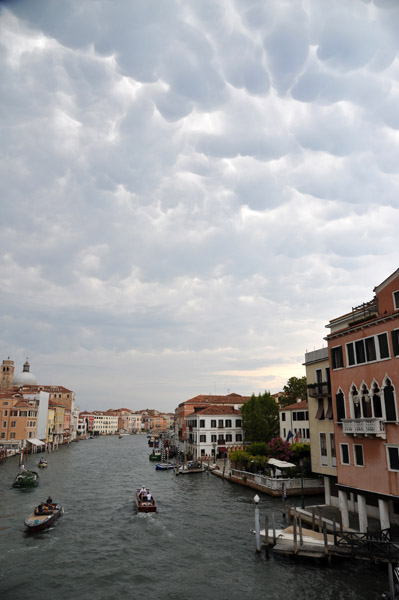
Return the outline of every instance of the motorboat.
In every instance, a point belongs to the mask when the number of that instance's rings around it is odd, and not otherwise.
[[[34,487],[39,484],[39,476],[37,472],[28,470],[21,470],[16,477],[11,487],[18,488],[25,488]]]
[[[137,489],[135,493],[135,500],[138,512],[148,513],[157,511],[157,507],[155,499],[150,493],[148,488],[145,493],[141,493],[141,489]],[[147,497],[150,496],[150,498]]]
[[[172,463],[157,463],[155,467],[156,470],[171,470],[175,468],[175,465]]]
[[[47,528],[52,525],[57,518],[62,514],[63,510],[59,504],[55,503],[41,503],[34,509],[33,513],[26,517],[24,523],[28,530],[32,532],[40,531]]]

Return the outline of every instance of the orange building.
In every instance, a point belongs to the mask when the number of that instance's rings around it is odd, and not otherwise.
[[[369,516],[379,518],[382,530],[389,528],[391,523],[399,523],[399,414],[398,407],[399,373],[399,269],[374,289],[375,296],[371,301],[356,307],[349,313],[334,319],[327,326],[332,332],[327,336],[331,374],[331,389],[334,400],[333,406],[335,442],[337,451],[337,468],[339,503],[344,527],[349,527],[348,510],[355,510],[359,516],[359,531],[367,531],[367,520]]]
[[[35,440],[36,436],[38,407],[38,402],[24,400],[20,395],[7,393],[0,393],[0,445],[7,440],[13,443],[18,442],[21,447],[24,441],[30,439]]]

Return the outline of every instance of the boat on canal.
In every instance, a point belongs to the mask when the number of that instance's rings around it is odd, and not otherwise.
[[[34,509],[33,513],[26,517],[24,523],[27,528],[30,532],[34,532],[43,530],[47,528],[52,525],[57,518],[61,515],[63,509],[59,504],[55,503],[41,503]]]
[[[39,476],[37,472],[28,470],[22,470],[16,477],[11,487],[18,488],[28,488],[37,486],[39,483]]]
[[[205,471],[205,467],[200,462],[194,461],[192,461],[180,466],[177,471],[177,474],[188,474],[201,473]]]
[[[157,507],[155,499],[147,488],[146,493],[142,494],[140,489],[137,489],[135,493],[135,500],[138,512],[148,513],[157,511]],[[152,496],[149,500],[147,496],[149,494]]]
[[[175,468],[175,465],[172,463],[157,463],[155,467],[156,470],[160,470],[164,471],[167,470],[171,470]]]
[[[41,458],[38,464],[38,467],[41,468],[47,468],[48,465],[47,460],[48,459],[42,458]]]

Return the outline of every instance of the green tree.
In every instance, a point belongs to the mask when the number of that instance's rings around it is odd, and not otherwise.
[[[263,395],[259,394],[258,396],[252,395],[249,401],[241,407],[242,417],[242,424],[246,442],[268,442],[274,437],[279,435],[279,408],[275,401],[269,392],[265,392]]]
[[[286,405],[294,403],[300,398],[302,400],[307,400],[307,384],[306,375],[301,378],[293,377],[289,378],[286,384],[283,389],[284,393],[283,401],[283,405]]]

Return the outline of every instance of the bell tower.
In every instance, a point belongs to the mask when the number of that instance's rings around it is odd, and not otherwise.
[[[3,360],[1,367],[0,376],[0,390],[5,390],[11,388],[14,375],[14,362],[8,356],[8,360]]]

